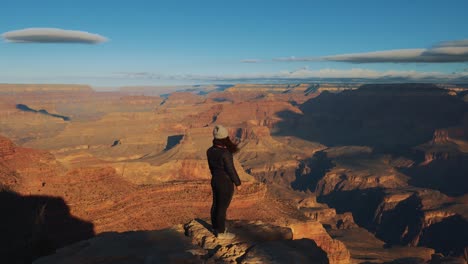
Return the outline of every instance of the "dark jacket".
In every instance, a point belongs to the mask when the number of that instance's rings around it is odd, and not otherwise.
[[[209,165],[210,170],[213,178],[216,179],[215,177],[225,177],[229,179],[237,186],[241,185],[241,182],[233,163],[233,155],[225,148],[213,146],[207,150],[207,157]]]

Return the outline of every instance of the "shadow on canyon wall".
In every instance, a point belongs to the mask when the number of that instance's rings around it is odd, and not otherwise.
[[[29,112],[36,113],[61,119],[65,121],[69,121],[71,120],[70,117],[65,116],[56,114],[49,113],[48,111],[44,109],[36,110],[31,108],[26,105],[22,104],[17,104],[16,107],[17,109],[22,111],[25,112]]]
[[[170,135],[172,136],[168,136],[166,145],[164,149],[166,151],[167,151],[173,148],[180,143],[184,136],[185,135]]]
[[[458,125],[468,110],[467,104],[458,97],[449,95],[447,91],[431,84],[370,84],[362,86],[356,90],[350,90],[337,93],[323,92],[317,97],[309,100],[300,106],[303,115],[287,111],[278,114],[280,118],[284,120],[277,125],[275,134],[282,136],[296,136],[310,141],[319,142],[328,146],[353,145],[368,146],[373,147],[375,151],[390,153],[400,152],[431,140],[436,129]]]
[[[0,189],[0,210],[1,214],[0,221],[0,263],[30,263],[36,258],[54,253],[56,249],[75,242],[93,237],[94,231],[93,224],[71,216],[67,205],[62,198],[35,195],[29,196],[23,196],[8,190]]]
[[[371,188],[371,189],[344,191],[335,191],[327,195],[317,197],[317,201],[325,203],[337,210],[337,213],[352,212],[356,223],[374,233],[380,239],[386,242],[389,247],[396,245],[415,246],[423,246],[432,248],[446,256],[462,256],[467,245],[466,240],[468,236],[468,222],[461,215],[456,215],[446,218],[440,222],[427,226],[425,222],[422,201],[418,195],[414,194],[397,204],[393,209],[382,211],[380,206],[384,206],[385,190],[378,188]]]
[[[295,174],[296,178],[291,184],[291,186],[294,190],[303,191],[309,190],[314,193],[318,182],[324,177],[326,173],[330,171],[335,165],[332,160],[327,157],[327,153],[323,151],[319,151],[314,154],[312,158],[302,161],[298,168],[296,169]]]
[[[329,194],[317,197],[317,201],[321,203],[325,203],[329,206],[336,209],[337,213],[353,212],[355,223],[371,231],[375,231],[374,221],[375,213],[385,197],[385,191],[381,188],[368,188],[370,189],[359,190],[361,189],[345,191],[342,190],[334,191]]]
[[[383,212],[379,220],[375,219],[379,222],[376,232],[376,236],[383,239],[385,241],[390,245],[406,245],[417,246],[419,235],[422,231],[424,223],[424,215],[422,211],[422,200],[415,194],[400,202],[391,210]]]
[[[468,181],[467,177],[468,173],[468,155],[464,154],[461,154],[456,157],[452,157],[448,159],[433,160],[429,164],[409,167],[411,168],[402,168],[400,171],[411,178],[408,183],[413,186],[438,190],[443,193],[450,196],[459,196],[468,193]]]
[[[431,248],[435,248],[439,250],[445,255],[456,255],[454,256],[463,255],[468,245],[468,222],[459,215],[455,215],[450,217],[449,217],[438,223],[432,225],[424,230],[420,238],[420,244]]]

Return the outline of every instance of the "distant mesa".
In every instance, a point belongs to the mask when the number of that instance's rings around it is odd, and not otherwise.
[[[0,84],[0,94],[4,95],[5,94],[21,94],[28,93],[53,94],[57,95],[57,93],[84,93],[88,94],[94,92],[94,91],[91,87],[87,85],[65,84]]]
[[[65,116],[56,114],[52,114],[48,112],[48,111],[44,109],[36,110],[31,108],[26,105],[22,104],[18,104],[17,103],[16,108],[22,111],[27,112],[37,113],[61,119],[65,121],[69,121],[72,119],[69,117]]]

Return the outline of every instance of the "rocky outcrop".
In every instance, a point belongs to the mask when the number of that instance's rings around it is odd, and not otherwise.
[[[362,228],[358,228],[347,230],[336,230],[332,233],[344,240],[344,244],[338,241],[331,239],[317,222],[291,223],[287,226],[256,221],[228,221],[229,231],[237,235],[234,240],[222,240],[215,237],[210,230],[210,226],[205,220],[195,219],[183,225],[178,225],[165,229],[153,231],[142,231],[118,233],[112,232],[100,234],[95,237],[58,250],[55,254],[35,260],[34,264],[75,263],[158,263],[360,263],[368,261],[378,263],[433,263],[461,263],[460,259],[444,257],[440,255],[435,255],[433,250],[425,248],[391,247],[384,247],[384,243],[376,239]],[[349,252],[343,244],[349,245],[353,258],[349,260]],[[334,255],[325,249],[334,249]]]
[[[217,239],[206,227],[203,221],[193,221],[185,226],[186,232],[192,239],[193,241],[209,251],[214,251],[215,260],[230,261],[236,261],[239,263],[251,263],[256,261],[274,263],[293,262],[312,261],[312,263],[349,263],[350,255],[343,243],[330,237],[320,223],[315,221],[278,223],[277,226],[257,221],[255,222],[243,222],[235,221],[230,223],[229,232],[236,234],[236,238],[232,241],[228,241],[227,245]],[[286,255],[284,251],[288,252]]]
[[[407,186],[405,179],[405,176],[400,174],[395,171],[392,171],[388,173],[377,174],[373,174],[368,171],[363,171],[349,170],[341,168],[336,168],[325,175],[325,177],[318,182],[316,190],[317,195],[322,196],[327,195],[333,192],[344,191],[350,191],[358,189],[385,188],[398,188]]]
[[[231,222],[229,228],[229,232],[236,234],[236,238],[233,240],[224,241],[219,239],[209,230],[210,226],[209,224],[202,220],[194,220],[184,226],[187,236],[191,238],[193,243],[198,245],[208,251],[212,252],[214,260],[222,262],[240,262],[241,258],[245,258],[245,254],[256,244],[263,242],[279,240],[288,240],[292,239],[291,229],[265,224],[260,222],[256,223],[236,222]]]
[[[350,262],[350,254],[345,245],[341,241],[331,238],[330,236],[323,227],[321,223],[317,221],[309,221],[305,222],[292,222],[287,225],[292,229],[293,235],[293,239],[304,239],[302,238],[310,239],[316,242],[319,247],[326,252],[328,259],[330,264],[336,263],[337,264],[344,264]]]
[[[36,260],[34,264],[73,263],[87,263],[99,261],[99,263],[231,263],[339,263],[329,259],[329,255],[320,248],[315,241],[307,238],[293,239],[293,234],[290,228],[259,222],[236,221],[230,222],[230,232],[236,233],[236,238],[232,240],[223,240],[216,237],[210,232],[208,223],[200,219],[191,221],[183,226],[175,226],[164,230],[115,233],[105,233],[88,240],[77,243],[59,250],[55,254]]]

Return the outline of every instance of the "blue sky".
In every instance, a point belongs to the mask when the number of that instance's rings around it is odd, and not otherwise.
[[[332,77],[354,77],[409,76],[424,77],[436,74],[448,78],[464,76],[468,70],[466,43],[462,44],[463,53],[450,54],[450,63],[444,58],[429,62],[411,58],[402,62],[383,59],[377,62],[361,61],[361,56],[349,58],[327,56],[405,49],[429,49],[443,43],[468,39],[468,15],[468,1],[378,1],[218,1],[66,1],[39,1],[3,0],[0,9],[0,34],[4,33],[3,39],[0,43],[0,83],[83,83],[99,86],[189,84],[212,82],[235,81],[264,81],[293,78]],[[71,43],[19,43],[8,41],[5,33],[28,28],[56,28],[66,30],[84,31],[106,37],[108,41],[95,44]]]

